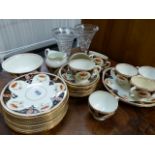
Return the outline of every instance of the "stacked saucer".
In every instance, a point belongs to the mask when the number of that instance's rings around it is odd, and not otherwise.
[[[95,63],[89,56],[89,55],[82,53],[76,53],[71,56],[67,65],[61,67],[59,71],[59,76],[63,79],[64,79],[68,87],[70,96],[77,97],[82,97],[87,96],[93,92],[96,88],[99,80],[100,78],[98,68],[97,68]]]
[[[62,79],[57,76],[53,74],[37,72],[35,73],[31,73],[24,75],[17,78],[8,83],[2,91],[1,96],[1,100],[2,110],[6,124],[11,128],[17,132],[28,134],[36,133],[45,131],[49,130],[57,125],[64,117],[67,111],[68,107],[68,100],[69,96],[66,84]]]

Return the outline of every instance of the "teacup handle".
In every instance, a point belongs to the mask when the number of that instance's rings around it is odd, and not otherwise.
[[[135,85],[134,87],[131,87],[129,93],[131,97],[134,97],[135,96],[133,92],[134,91],[137,89]]]
[[[116,68],[112,68],[110,71],[110,75],[114,78],[116,78],[115,69]]]
[[[93,59],[94,58],[94,54],[90,54],[89,57],[89,58]]]
[[[44,50],[45,57],[47,57],[48,56],[48,52],[51,50],[48,48]]]
[[[95,65],[94,70],[96,74],[99,74],[100,73],[102,69],[101,66],[97,65]]]
[[[106,61],[104,68],[107,68],[111,66],[111,62],[110,61]]]

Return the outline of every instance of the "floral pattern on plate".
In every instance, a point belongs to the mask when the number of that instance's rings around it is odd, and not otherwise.
[[[62,101],[66,96],[67,92],[67,88],[64,82],[57,76],[52,74],[42,73],[30,73],[17,78],[12,81],[4,88],[3,95],[3,101],[7,109],[11,112],[15,112],[21,114],[28,115],[39,114],[45,112],[46,112],[54,107]]]

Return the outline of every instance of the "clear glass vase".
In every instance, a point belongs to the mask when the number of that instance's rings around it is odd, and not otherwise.
[[[94,36],[99,29],[99,27],[95,25],[89,24],[79,24],[75,26],[74,31],[75,29],[75,33],[77,40],[77,47],[80,47],[81,49],[81,51],[88,52],[88,50],[90,46],[92,40]]]
[[[69,56],[73,45],[73,40],[74,42],[75,36],[74,29],[70,28],[62,27],[58,28],[56,28],[52,30],[53,35],[57,43],[59,51],[66,53],[67,56]]]

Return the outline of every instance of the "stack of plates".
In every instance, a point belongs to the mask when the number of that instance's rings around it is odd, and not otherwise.
[[[62,120],[66,113],[68,108],[68,100],[69,96],[66,84],[62,79],[57,76],[53,74],[45,73],[41,73],[32,73],[21,76],[15,79],[8,83],[2,91],[1,96],[1,100],[2,110],[6,124],[11,128],[17,132],[28,134],[36,133],[45,131],[50,129],[54,127]]]
[[[87,82],[79,83],[76,81],[74,76],[71,72],[68,66],[69,65],[64,65],[66,66],[62,66],[59,71],[58,74],[66,83],[67,84],[70,96],[75,97],[84,97],[90,95],[96,88],[100,78],[99,74],[97,74],[93,72],[91,73],[91,77],[89,78]]]

